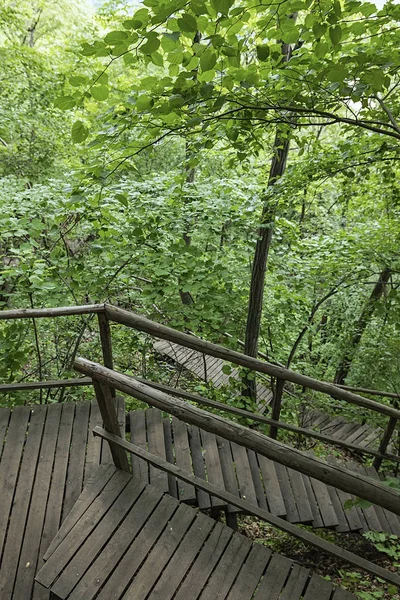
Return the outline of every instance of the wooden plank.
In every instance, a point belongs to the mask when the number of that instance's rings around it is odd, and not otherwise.
[[[206,476],[199,429],[194,426],[188,426],[189,441],[191,449],[192,460],[194,475],[206,481]],[[202,490],[196,488],[197,499],[197,503],[200,509],[202,510],[210,508],[211,502],[209,495]]]
[[[332,600],[357,600],[356,596],[350,592],[342,588],[336,588],[334,592],[334,594]]]
[[[143,566],[139,571],[126,591],[123,596],[125,600],[145,600],[153,587],[156,583],[166,565],[177,549],[183,538],[190,528],[196,516],[196,511],[192,508],[184,504],[180,504],[166,528],[147,557]]]
[[[366,433],[370,428],[368,424],[363,424],[365,425],[360,426],[353,432],[351,434],[347,439],[346,441],[349,443],[357,443],[356,440],[358,440],[362,434]]]
[[[116,499],[100,523],[85,540],[83,544],[74,555],[72,559],[65,568],[60,569],[60,575],[55,584],[52,588],[52,592],[61,598],[67,598],[73,589],[84,576],[88,569],[102,549],[108,542],[110,538],[120,525],[128,512],[132,507],[140,496],[143,491],[146,484],[142,482],[139,483],[133,479],[131,479],[121,493]]]
[[[119,598],[127,587],[131,582],[136,572],[152,547],[162,533],[172,516],[178,508],[178,502],[169,496],[165,495],[149,519],[124,555],[97,597],[96,600],[109,600],[114,597]],[[73,594],[70,600],[77,600]]]
[[[0,411],[0,457],[1,459],[3,449],[3,445],[7,430],[11,414],[11,412],[9,408],[1,408]]]
[[[94,436],[92,432],[94,427],[103,425],[100,412],[97,402],[93,400],[90,407],[90,415],[88,436],[84,475],[84,482],[86,483],[96,470],[100,463],[101,459],[101,452],[102,440]]]
[[[93,502],[104,487],[115,473],[116,469],[113,465],[102,465],[99,468],[96,478],[90,481],[90,484],[86,485],[84,490],[75,504],[72,510],[64,521],[55,538],[53,539],[44,556],[44,560],[48,560],[55,550],[64,539]]]
[[[135,411],[129,413],[130,421],[130,436],[131,442],[147,451],[146,429],[145,411]],[[133,475],[136,479],[140,479],[146,482],[149,482],[149,466],[147,462],[133,455],[132,460],[132,469]]]
[[[164,436],[166,456],[166,460],[171,464],[175,464],[172,439],[171,424],[169,418],[164,418],[163,420]],[[167,475],[168,479],[169,493],[173,498],[178,498],[178,487],[179,481],[172,475],[168,473]],[[196,501],[196,495],[195,498]]]
[[[309,578],[310,573],[309,570],[295,563],[294,563],[291,571],[287,581],[286,582],[280,598],[280,600],[300,600],[303,594],[304,589]]]
[[[264,488],[263,487],[262,478],[259,465],[258,466],[257,456],[255,452],[248,449],[247,451],[251,474],[256,494],[257,502],[258,506],[262,508],[267,509],[268,505],[266,500]]]
[[[243,536],[235,533],[227,546],[208,582],[206,584],[200,596],[200,600],[225,600],[230,590],[235,579],[251,549],[251,542]]]
[[[191,462],[190,448],[186,423],[172,416],[172,425],[175,454],[175,461],[177,466],[190,473],[193,473]],[[178,484],[178,499],[193,503],[196,499],[196,492],[194,487],[184,483],[181,480]]]
[[[45,520],[42,533],[37,571],[43,566],[44,562],[43,558],[60,527],[62,508],[66,478],[73,421],[75,412],[75,403],[64,403],[62,406],[62,411],[57,441],[51,485],[47,504]],[[33,595],[32,600],[49,600],[49,592],[43,587],[35,582],[33,590]]]
[[[372,506],[365,508],[360,509],[364,517],[367,522],[368,528],[375,531],[382,532],[383,530],[382,524],[381,524],[377,514],[374,506]],[[362,473],[362,468],[351,462],[346,463],[346,465],[349,470],[358,473]]]
[[[148,598],[148,600],[169,600],[173,597],[181,582],[190,568],[197,555],[214,526],[214,521],[201,513],[196,515],[196,518],[188,532],[170,561],[162,573],[157,583]]]
[[[57,380],[53,380],[34,382],[24,382],[9,384],[0,384],[0,393],[19,391],[23,391],[41,389],[45,389],[62,388],[78,386],[93,386],[92,378],[75,378],[77,379]]]
[[[73,591],[70,600],[92,600],[97,595],[99,590],[108,579],[117,567],[120,560],[125,554],[136,537],[144,526],[155,509],[160,502],[162,495],[158,490],[147,485],[146,487],[124,520],[122,524],[113,534],[110,538],[107,544],[90,567]],[[130,565],[126,563],[125,568],[129,570]],[[160,515],[160,508],[157,514]]]
[[[346,518],[350,531],[356,531],[362,529],[362,524],[357,510],[354,506],[350,509],[342,510]],[[334,494],[338,499],[342,507],[344,507],[346,501],[354,499],[351,495],[344,492],[335,488],[329,488],[329,491],[335,489]],[[338,461],[332,456],[327,456],[327,462],[331,464],[338,464]],[[341,532],[340,531],[339,526],[337,526],[337,531]],[[347,529],[343,524],[345,532]]]
[[[311,477],[310,480],[319,508],[322,519],[325,527],[335,527],[339,525],[339,521],[334,508],[327,486],[323,483]]]
[[[230,529],[219,522],[217,522],[201,551],[192,565],[190,570],[183,582],[176,595],[174,600],[188,600],[186,599],[196,600],[200,596],[201,592],[232,537],[233,533]]]
[[[32,413],[18,480],[15,490],[15,495],[10,517],[7,537],[5,543],[0,572],[0,598],[12,598],[14,585],[18,564],[20,549],[22,545],[29,506],[34,487],[34,482],[47,409],[47,406],[38,406]]]
[[[305,488],[312,512],[313,516],[313,520],[312,525],[315,528],[323,527],[324,523],[322,518],[318,503],[316,499],[312,485],[309,477],[302,474]]]
[[[232,453],[236,469],[236,474],[239,486],[240,496],[252,503],[257,505],[257,498],[251,474],[251,471],[246,448],[235,443],[231,442]]]
[[[269,562],[267,570],[254,596],[254,600],[278,600],[280,597],[282,589],[292,566],[293,562],[285,557],[278,554],[274,554]]]
[[[234,583],[227,597],[227,600],[251,600],[260,580],[269,561],[272,553],[269,549],[259,544],[254,544]]]
[[[313,522],[314,517],[308,497],[308,495],[304,483],[303,477],[301,473],[292,469],[287,469],[288,476],[290,480],[291,486],[295,496],[296,503],[300,521],[303,523]]]
[[[16,309],[0,311],[0,320],[6,320],[26,318],[51,318],[61,316],[88,314],[101,312],[105,312],[105,304],[99,304],[91,305],[86,305],[50,308],[34,309]]]
[[[216,440],[219,453],[220,461],[224,482],[224,489],[225,489],[239,497],[239,490],[234,467],[230,442],[217,436]],[[237,513],[241,510],[231,504],[226,507],[229,513]]]
[[[61,414],[62,404],[53,405],[49,411],[48,409],[44,430],[39,459],[37,467],[33,491],[21,549],[13,596],[13,600],[25,600],[31,597],[38,559],[38,555],[45,516],[55,454],[56,445]]]
[[[304,600],[330,600],[333,588],[333,585],[329,582],[325,580],[317,574],[313,573],[305,594],[304,596]]]
[[[21,406],[15,408],[12,412],[6,440],[2,458],[0,465],[0,480],[1,500],[0,523],[0,557],[1,557],[4,543],[16,485],[18,477],[19,466],[24,446],[27,427],[30,415],[30,408]]]
[[[287,470],[285,466],[275,462],[275,468],[277,475],[281,491],[284,501],[286,509],[286,516],[287,520],[291,523],[295,523],[300,521],[300,517],[297,508],[294,492],[291,486],[290,481]]]
[[[396,535],[400,535],[400,525],[397,516],[392,513],[381,508],[382,507],[375,506],[375,511],[384,531]],[[379,474],[373,466],[367,467],[363,466],[362,470],[366,475],[378,480],[379,480]]]
[[[90,406],[90,402],[82,402],[76,404],[74,421],[72,435],[70,453],[62,515],[62,521],[70,513],[82,490],[84,471],[89,416]]]
[[[287,513],[286,505],[284,500],[275,465],[273,461],[259,454],[256,454],[262,476],[266,497],[268,503],[269,511],[276,516],[286,517]]]
[[[211,483],[223,489],[224,489],[224,481],[215,434],[200,429],[200,435],[202,444],[204,451],[204,457],[207,474],[207,480]],[[211,499],[211,503],[213,507],[221,507],[225,506],[224,502],[217,498],[213,497]]]
[[[333,436],[339,439],[343,439],[343,440],[347,439],[350,434],[354,431],[358,429],[359,425],[354,423],[346,423],[343,426],[334,432]]]
[[[151,408],[146,410],[146,423],[148,446],[149,452],[161,458],[166,459],[164,432],[161,410]],[[161,491],[166,492],[169,490],[167,474],[151,466],[150,467],[150,483],[155,486]]]
[[[116,470],[102,490],[101,494],[97,496],[64,538],[58,545],[51,556],[51,560],[48,560],[40,571],[40,583],[46,587],[50,587],[59,574],[74,556],[79,547],[84,543],[85,539],[89,536],[99,520],[104,517],[117,498],[122,492],[131,478],[127,473],[121,470]]]

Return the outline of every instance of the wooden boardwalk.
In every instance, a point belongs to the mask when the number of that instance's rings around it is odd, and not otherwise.
[[[233,368],[230,374],[223,373],[223,369],[224,365],[230,365],[226,361],[216,358],[165,340],[160,340],[154,344],[154,349],[159,353],[167,356],[201,379],[206,382],[211,382],[217,389],[231,384],[231,379],[240,381],[239,369]],[[268,404],[272,401],[273,395],[272,390],[257,382],[256,386],[257,390],[257,401],[260,412],[263,412]]]
[[[100,462],[111,462],[107,443],[103,449],[99,438],[95,438],[89,434],[93,427],[102,424],[97,404],[88,402],[47,405],[30,407],[20,406],[11,411],[5,408],[0,410],[0,600],[47,600],[50,594],[34,582],[34,577],[42,562],[42,556],[81,493],[83,485],[96,470]],[[121,424],[125,421],[124,407],[120,402],[119,413]]]
[[[348,494],[270,460],[247,449],[193,426],[189,426],[174,417],[166,417],[157,409],[151,408],[144,411],[130,412],[130,436],[133,443],[220,487],[293,523],[309,524],[316,528],[323,527],[333,528],[338,532],[375,530],[400,536],[400,518],[384,509],[372,506],[366,509],[354,507],[350,510],[344,510],[344,503],[352,497]],[[143,460],[136,458],[133,463],[134,475],[144,481],[149,482],[162,491],[201,508],[218,510],[226,508],[222,500],[210,497],[200,490],[196,491],[192,486],[180,482],[165,473],[151,467]],[[348,461],[347,468],[380,479],[374,467],[364,467]],[[228,512],[238,512],[236,507],[228,507]],[[334,457],[329,457],[329,462],[335,462]]]
[[[256,544],[219,522],[180,502],[153,486],[144,483],[124,472],[110,466],[100,468],[98,476],[84,491],[48,551],[45,563],[36,579],[59,599],[69,600],[240,600],[356,600],[354,595],[333,585],[316,574],[260,544]]]

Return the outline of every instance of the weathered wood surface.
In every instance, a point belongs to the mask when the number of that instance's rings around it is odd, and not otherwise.
[[[371,449],[377,449],[380,444],[380,440],[384,437],[384,431],[380,428],[374,428],[367,424],[362,425],[358,423],[350,423],[340,416],[333,417],[316,410],[312,410],[306,412],[302,420],[303,427],[314,429],[324,434],[350,444]],[[389,433],[389,439],[386,435],[385,446],[381,445],[385,452],[388,447],[388,442],[394,431],[396,424],[396,420],[391,418],[389,422],[392,425]]]
[[[261,545],[252,543],[242,535],[185,505],[155,487],[141,483],[124,472],[116,470],[110,479],[108,472],[104,478],[101,467],[97,476],[102,479],[98,494],[92,494],[90,486],[83,491],[78,505],[84,507],[78,513],[73,511],[66,521],[68,532],[58,543],[37,576],[37,581],[63,600],[191,600],[249,600],[259,598],[331,598],[339,589],[319,576]],[[355,600],[355,596],[341,589],[343,599]]]
[[[224,366],[229,364],[224,360],[203,354],[195,350],[189,349],[174,343],[163,340],[154,343],[154,349],[159,353],[167,356],[204,381],[212,383],[215,387],[219,388],[230,385],[231,378],[240,382],[240,376],[237,369],[232,369],[231,374],[226,374],[222,371]],[[259,410],[264,408],[271,402],[273,395],[271,390],[257,382],[256,388],[257,392],[257,402]]]
[[[212,483],[262,508],[268,509],[273,515],[284,518],[291,523],[309,524],[316,528],[323,527],[333,528],[338,532],[365,531],[370,529],[365,513],[369,509],[358,509],[344,510],[344,502],[355,497],[277,463],[265,457],[218,436],[214,446],[208,442],[207,433],[194,426],[188,426],[177,418],[163,417],[165,447],[159,451],[150,450],[147,430],[149,421],[155,419],[151,411],[157,411],[161,420],[161,411],[151,407],[145,411],[135,411],[130,414],[131,431],[130,438],[133,443],[195,475]],[[190,504],[196,503],[201,509],[210,509],[210,501],[200,489],[195,492],[174,478],[174,486],[173,495]],[[400,525],[400,517],[388,511],[383,511],[374,524],[375,530],[397,535]],[[141,480],[158,485],[152,473],[140,458],[133,457],[134,472]],[[189,443],[184,454],[178,449],[186,429]],[[172,440],[173,452],[168,459],[166,430],[170,430],[168,438]],[[379,475],[372,467],[367,475],[379,480]],[[228,512],[237,513],[238,509],[230,505]],[[329,464],[339,464],[334,459],[328,459]],[[214,505],[221,506],[220,501],[214,500]],[[178,421],[180,425],[179,431],[177,427]],[[351,469],[350,462],[346,466]],[[138,465],[144,465],[141,470]]]
[[[91,435],[92,428],[103,423],[96,402],[58,404],[15,408],[11,411],[5,407],[0,410],[0,600],[49,600],[49,592],[34,582],[35,573],[43,564],[43,557],[63,521],[77,501],[83,486],[100,464],[103,442]],[[111,457],[104,453],[104,461]]]

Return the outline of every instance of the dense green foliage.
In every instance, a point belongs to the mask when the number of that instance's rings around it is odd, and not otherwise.
[[[224,330],[238,339],[244,336],[251,266],[261,211],[267,203],[276,208],[273,238],[267,269],[260,349],[276,360],[323,379],[332,379],[350,345],[361,314],[382,270],[390,268],[390,279],[370,313],[359,343],[352,349],[349,383],[395,390],[399,384],[398,207],[397,168],[399,140],[397,47],[399,7],[389,2],[379,11],[372,3],[291,0],[268,4],[223,0],[180,2],[148,0],[135,11],[121,3],[106,6],[96,15],[82,6],[61,2],[50,8],[45,1],[34,6],[21,0],[2,7],[1,54],[3,71],[0,170],[2,252],[1,299],[3,308],[111,301],[219,341]],[[272,188],[265,188],[276,127],[292,140],[286,173]],[[5,380],[16,380],[27,356],[20,347],[12,353],[2,375]],[[282,44],[291,46],[290,61],[282,60]],[[192,302],[182,304],[182,294],[188,294]]]

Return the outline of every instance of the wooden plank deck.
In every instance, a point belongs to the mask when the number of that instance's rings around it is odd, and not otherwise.
[[[98,438],[94,439],[89,433],[94,426],[102,424],[96,402],[47,405],[20,406],[11,411],[5,408],[0,411],[0,600],[49,600],[49,592],[34,582],[35,573],[43,564],[43,557],[61,524],[76,502],[85,483],[99,465],[102,445]]]
[[[161,340],[154,343],[154,349],[159,353],[167,356],[201,379],[206,382],[211,382],[217,389],[231,384],[231,380],[241,381],[238,369],[232,368],[231,374],[224,374],[223,369],[224,365],[230,364],[223,360],[212,357],[168,341]],[[269,388],[257,382],[256,386],[257,392],[258,411],[263,412],[273,398],[273,393]]]
[[[322,527],[333,528],[340,532],[373,530],[396,534],[399,530],[400,519],[394,514],[376,507],[344,509],[345,502],[354,497],[246,449],[236,444],[184,423],[178,428],[176,418],[171,419],[153,407],[143,411],[130,412],[130,423],[141,423],[140,433],[136,424],[131,433],[131,441],[144,449],[154,453],[185,470],[259,506],[267,509],[273,514],[294,523],[309,524],[316,528]],[[227,508],[220,499],[210,498],[202,490],[195,493],[176,481],[172,483],[173,489],[180,492],[172,495],[190,504],[195,504],[202,509],[218,509]],[[142,459],[133,458],[133,473],[147,483],[159,484],[152,470],[141,468]],[[149,436],[154,422],[163,423],[164,448],[151,446]],[[180,452],[181,436],[187,430],[189,444],[185,446],[185,453]],[[367,474],[373,478],[380,478],[375,469],[370,467]],[[351,470],[358,469],[356,464],[348,462],[346,467]],[[239,509],[228,506],[228,512],[237,513]],[[334,457],[329,457],[327,462],[335,462]],[[172,449],[168,448],[172,441]]]
[[[260,544],[251,543],[249,539],[187,505],[181,503],[157,487],[141,482],[124,472],[114,469],[110,478],[110,470],[103,466],[98,469],[97,479],[86,487],[64,524],[64,531],[52,545],[52,552],[35,579],[59,600],[206,600],[298,599],[321,600],[333,598],[355,600],[355,596],[343,589],[337,588],[316,574]],[[98,493],[92,492],[95,484]]]

